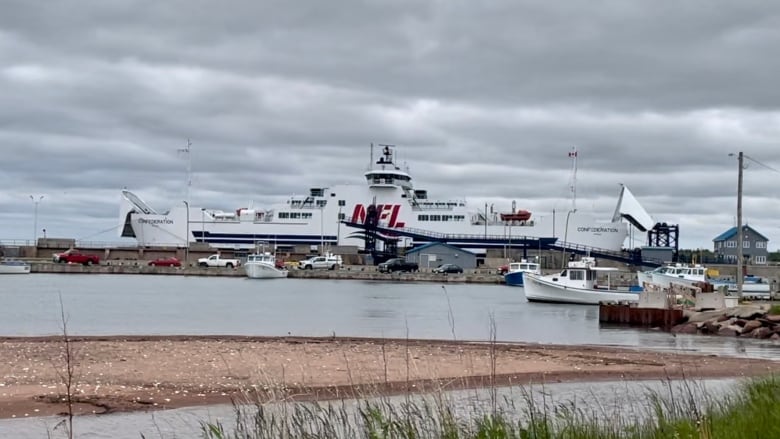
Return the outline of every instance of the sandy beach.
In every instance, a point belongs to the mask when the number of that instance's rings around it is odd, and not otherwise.
[[[230,402],[231,398],[249,390],[263,398],[292,399],[332,398],[427,391],[495,385],[583,381],[681,378],[746,377],[780,372],[780,362],[700,355],[666,353],[592,346],[566,346],[512,343],[481,343],[404,339],[199,336],[115,337],[72,337],[70,343],[74,409],[77,414],[160,409]],[[0,338],[0,418],[52,415],[65,412],[66,346],[61,337]]]

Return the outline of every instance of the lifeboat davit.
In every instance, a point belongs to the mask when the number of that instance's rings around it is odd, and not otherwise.
[[[530,211],[524,210],[520,210],[512,213],[501,213],[500,216],[502,221],[526,221],[530,219],[532,215]]]

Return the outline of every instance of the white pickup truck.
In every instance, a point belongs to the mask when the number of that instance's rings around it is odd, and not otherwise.
[[[315,256],[298,262],[298,268],[303,270],[322,269],[334,270],[339,268],[342,264],[342,260],[341,256],[335,255],[327,255],[323,256]]]
[[[219,267],[232,268],[240,266],[240,260],[236,259],[222,258],[217,253],[206,258],[202,258],[198,259],[198,265],[201,267]]]

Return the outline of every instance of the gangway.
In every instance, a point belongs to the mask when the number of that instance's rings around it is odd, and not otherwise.
[[[385,238],[411,237],[415,244],[423,244],[431,242],[441,242],[463,248],[503,248],[509,246],[519,248],[539,249],[543,250],[556,241],[554,237],[534,237],[479,234],[446,234],[423,229],[403,227],[388,228],[378,225],[372,225],[354,221],[350,217],[341,221],[347,226],[367,231],[371,229]]]
[[[574,254],[591,256],[597,258],[615,261],[624,263],[638,267],[648,267],[653,268],[663,266],[663,261],[651,258],[643,258],[640,249],[616,251],[607,249],[586,246],[579,244],[561,241],[558,241],[549,245],[546,249]]]

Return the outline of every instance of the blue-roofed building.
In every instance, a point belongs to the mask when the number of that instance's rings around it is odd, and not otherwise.
[[[438,242],[432,242],[406,251],[405,255],[405,259],[410,262],[417,262],[421,270],[428,268],[435,268],[445,263],[458,265],[462,268],[467,269],[472,269],[477,267],[477,257],[475,254],[449,244]]]
[[[768,254],[768,238],[767,238],[748,225],[743,225],[743,243],[742,241],[743,255],[745,264],[763,265],[767,264]],[[736,263],[738,247],[737,238],[738,232],[737,227],[732,227],[713,239],[714,245],[714,252],[719,261],[726,263]]]

